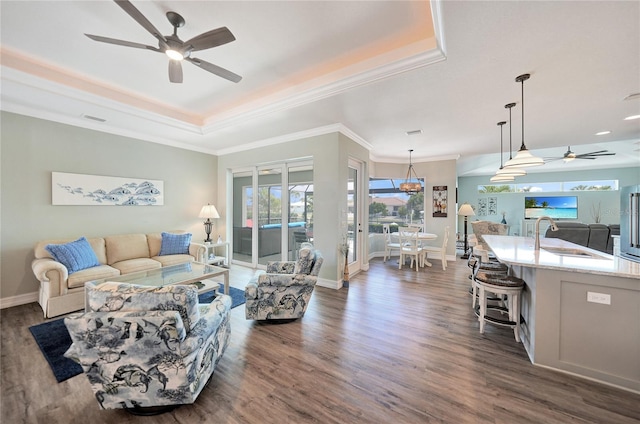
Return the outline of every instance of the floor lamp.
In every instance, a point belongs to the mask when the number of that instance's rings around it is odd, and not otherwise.
[[[460,207],[457,214],[464,217],[464,252],[461,259],[468,259],[469,255],[468,254],[468,239],[467,224],[469,216],[476,216],[471,205],[467,203],[463,203]]]

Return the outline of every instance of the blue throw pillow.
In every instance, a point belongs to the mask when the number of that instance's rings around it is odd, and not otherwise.
[[[189,246],[191,242],[192,235],[191,233],[179,234],[174,234],[163,232],[161,233],[162,237],[161,248],[158,256],[181,254],[189,254]]]
[[[56,260],[64,265],[68,269],[68,273],[71,274],[81,270],[101,265],[96,255],[88,241],[84,236],[75,241],[63,244],[48,244],[45,248],[52,256]]]

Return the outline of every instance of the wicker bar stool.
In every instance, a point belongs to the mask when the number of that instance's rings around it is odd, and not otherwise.
[[[476,264],[480,267],[479,269],[482,273],[506,277],[508,274],[508,266],[500,262],[495,259],[491,260],[487,260],[488,255],[486,251],[484,250],[472,247],[467,264],[471,271],[469,277],[471,281],[471,286],[469,289],[469,294],[472,295],[472,308],[476,307],[477,292],[473,280],[473,271]],[[499,301],[502,299],[498,297],[492,297],[487,300],[494,301]]]
[[[481,270],[481,260],[478,260],[473,271],[474,297],[474,304],[477,292],[479,305],[473,309],[478,316],[480,327],[480,333],[484,334],[484,327],[486,322],[497,325],[509,327],[513,329],[516,342],[520,342],[519,328],[520,322],[520,296],[525,284],[524,280],[518,278],[513,276],[487,273]],[[500,298],[504,298],[496,305],[492,305],[488,304],[488,293],[496,295]],[[487,312],[493,310],[500,312],[496,315],[488,315]],[[502,315],[507,315],[509,319],[504,319]]]

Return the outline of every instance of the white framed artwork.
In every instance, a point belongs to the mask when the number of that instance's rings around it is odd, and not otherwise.
[[[164,204],[164,184],[162,180],[153,180],[130,178],[56,172],[52,172],[52,205],[88,205],[111,206],[160,206]]]

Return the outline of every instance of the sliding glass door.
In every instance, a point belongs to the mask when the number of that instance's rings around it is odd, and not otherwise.
[[[250,170],[233,171],[233,260],[254,267],[265,267],[268,261],[295,260],[301,243],[313,240],[313,169],[310,163],[297,162],[276,164],[255,167]]]

